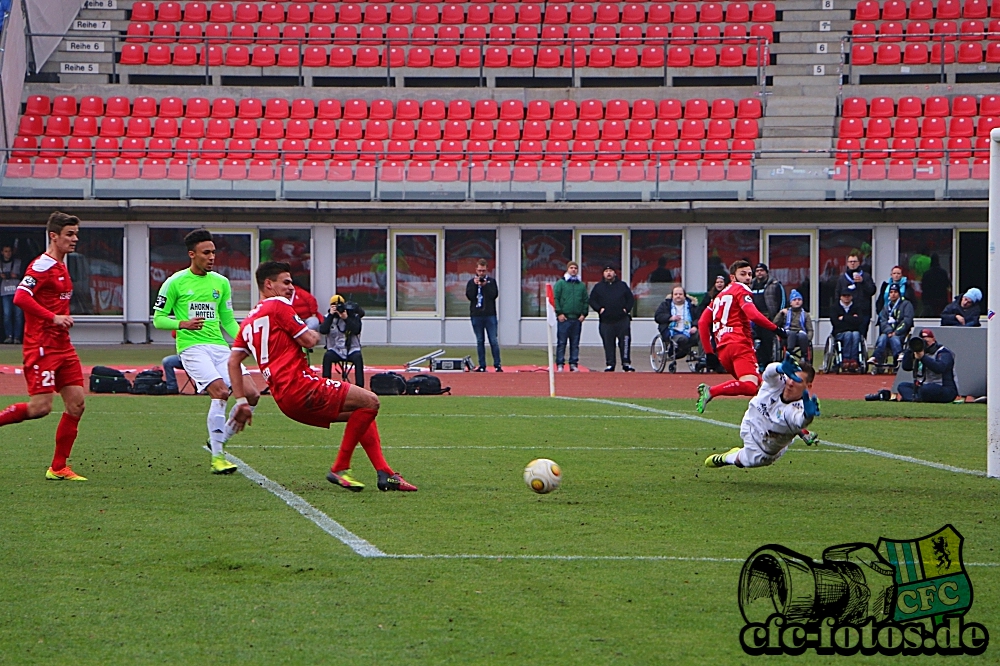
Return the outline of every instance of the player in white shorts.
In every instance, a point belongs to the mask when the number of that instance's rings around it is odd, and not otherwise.
[[[705,467],[716,468],[732,465],[743,468],[758,467],[771,465],[783,455],[796,436],[802,432],[820,412],[818,398],[809,394],[815,374],[814,368],[808,363],[803,361],[797,362],[789,353],[782,362],[769,364],[762,375],[762,383],[756,395],[750,402],[741,423],[740,434],[743,443],[743,447],[735,447],[724,453],[710,455],[705,461]]]

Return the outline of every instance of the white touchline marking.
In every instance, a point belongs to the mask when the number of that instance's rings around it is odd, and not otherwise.
[[[314,507],[301,497],[261,474],[241,460],[231,454],[227,454],[227,459],[237,466],[239,472],[247,478],[255,482],[276,496],[327,533],[351,548],[354,552],[363,557],[386,557],[385,553],[369,542],[351,532],[320,510]]]
[[[904,462],[908,462],[950,472],[986,477],[986,471],[968,469],[888,452],[867,447],[844,444],[820,439],[820,443],[850,451],[868,454]],[[633,403],[619,402],[611,400],[591,398],[580,398],[564,396],[557,396],[558,399],[576,401],[582,401],[612,405],[643,411],[662,414],[693,421],[701,422],[733,429],[739,429],[739,425],[692,415],[638,405]]]

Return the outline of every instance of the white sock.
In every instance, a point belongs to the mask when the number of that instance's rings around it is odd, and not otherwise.
[[[226,400],[219,400],[213,399],[207,417],[207,424],[209,435],[210,448],[213,456],[220,455],[223,453],[223,445],[226,440],[225,429],[226,431]]]
[[[742,449],[741,450],[725,455],[724,460],[727,464],[731,464],[735,465],[740,453],[741,453]]]
[[[234,403],[234,407],[230,410],[228,419],[225,426],[223,442],[227,442],[235,433],[230,424],[233,420],[233,419],[237,406]],[[256,405],[249,405],[252,414],[255,411]]]

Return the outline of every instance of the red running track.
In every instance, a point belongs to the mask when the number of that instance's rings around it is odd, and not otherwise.
[[[560,373],[556,375],[556,393],[563,396],[578,397],[638,399],[664,399],[669,398],[696,399],[696,387],[702,382],[713,384],[724,382],[728,376],[716,374],[697,374],[613,373],[592,372],[588,373]],[[467,373],[441,373],[437,374],[443,385],[452,387],[452,395],[525,397],[548,396],[548,373],[543,372]],[[864,395],[885,388],[892,388],[893,375],[818,375],[814,383],[814,392],[823,399],[863,399]],[[21,396],[26,394],[23,374],[0,373],[0,395]],[[179,384],[184,385],[184,372],[178,372]],[[258,383],[263,386],[260,375],[255,373]],[[85,368],[85,375],[89,375],[89,368]]]

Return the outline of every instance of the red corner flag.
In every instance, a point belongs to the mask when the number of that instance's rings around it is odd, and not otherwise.
[[[546,316],[548,325],[554,329],[557,325],[557,317],[555,309],[554,294],[552,284],[546,284]]]

